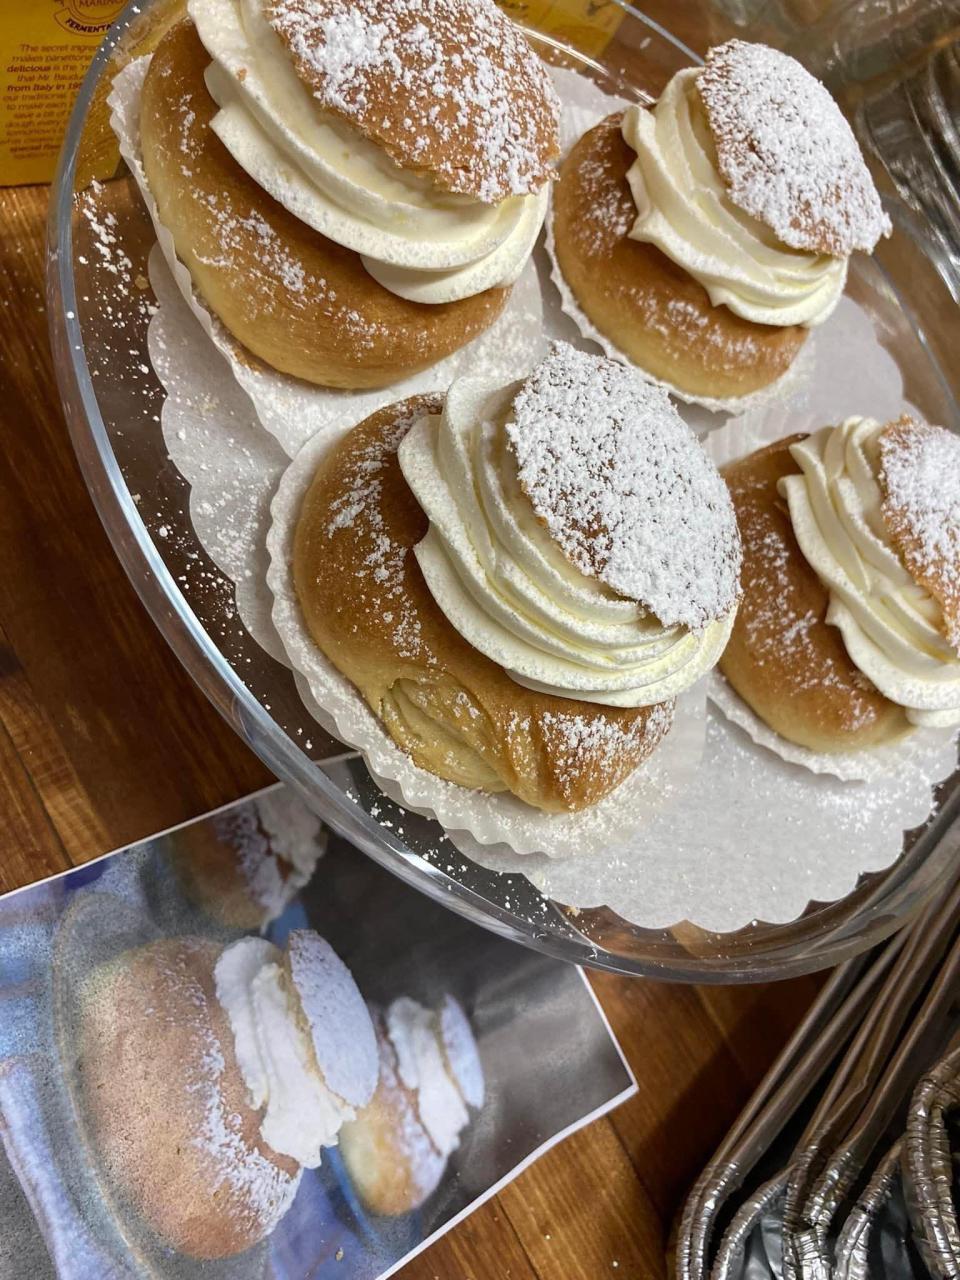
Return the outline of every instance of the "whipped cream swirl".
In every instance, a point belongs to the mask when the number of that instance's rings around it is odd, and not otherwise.
[[[715,147],[697,88],[698,67],[676,73],[651,111],[636,105],[625,111],[622,136],[637,156],[627,175],[638,214],[629,237],[653,244],[704,287],[713,305],[723,304],[745,320],[776,326],[815,326],[828,319],[844,290],[848,259],[789,248],[762,222],[737,207],[730,198],[717,167]]]
[[[514,196],[494,205],[441,190],[425,176],[402,169],[386,153],[329,113],[324,113],[297,75],[290,58],[264,14],[262,0],[189,0],[188,10],[212,62],[206,73],[207,88],[219,108],[211,127],[232,156],[259,186],[299,219],[333,241],[360,254],[368,272],[391,293],[416,302],[439,304],[471,296],[490,288],[512,284],[518,278],[532,250],[545,215],[549,186],[532,196]]]
[[[442,414],[425,417],[411,428],[398,450],[405,479],[431,523],[427,534],[414,551],[432,596],[448,620],[472,646],[505,669],[521,685],[555,695],[618,707],[648,706],[677,696],[716,663],[729,637],[735,610],[697,633],[681,625],[665,627],[649,612],[576,567],[551,537],[520,485],[515,456],[508,446],[504,427],[517,386],[502,388],[477,380],[461,379],[450,387]]]
[[[881,513],[883,495],[878,480],[880,460],[879,437],[885,426],[869,418],[852,417],[836,428],[827,427],[790,448],[803,474],[784,477],[780,483],[800,549],[831,594],[826,620],[840,630],[850,659],[884,696],[905,708],[908,719],[916,725],[950,726],[960,724],[960,659],[943,635],[941,605],[913,579],[889,540]]]
[[[276,1152],[294,1159],[307,1169],[320,1166],[322,1148],[336,1145],[341,1125],[355,1118],[355,1110],[328,1087],[315,1055],[297,992],[283,966],[283,953],[271,943],[261,938],[244,938],[224,950],[215,968],[216,995],[227,1014],[234,1037],[236,1057],[253,1109],[263,1109],[261,1136]]]

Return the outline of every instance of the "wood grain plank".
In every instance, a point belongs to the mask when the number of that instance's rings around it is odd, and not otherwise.
[[[453,1231],[442,1238],[402,1270],[403,1280],[537,1280],[538,1274],[523,1249],[510,1220],[496,1197],[480,1208]]]
[[[736,988],[723,986],[698,987],[697,994],[708,1014],[723,1036],[737,1062],[742,1080],[752,1092],[769,1068],[821,987],[823,976],[808,975],[790,981]]]
[[[720,988],[728,994],[728,1026],[710,1011],[711,989],[631,981],[598,972],[591,979],[641,1085],[640,1092],[610,1118],[643,1185],[665,1221],[670,1219],[702,1166],[739,1113],[767,1065],[808,1004],[814,989],[811,984],[778,984],[765,988]],[[785,1024],[782,1036],[772,1030],[764,1036],[766,1051],[755,1060],[737,1049],[734,1038],[743,1028],[768,1019],[774,1028]],[[743,1008],[744,1018],[735,1018],[733,1010]],[[786,1012],[773,1016],[772,1011],[782,1007]]]
[[[3,193],[0,250],[0,383],[3,387],[4,448],[0,453],[0,620],[20,675],[16,691],[17,715],[32,704],[33,730],[21,721],[16,732],[31,740],[38,785],[49,797],[51,818],[62,832],[71,860],[81,861],[229,800],[270,781],[266,769],[249,753],[181,669],[146,614],[111,549],[79,475],[62,417],[47,340],[43,300],[45,190],[27,188]],[[69,800],[57,795],[57,779],[71,775]],[[42,762],[37,758],[40,736],[47,743]],[[16,887],[6,878],[0,888]]]
[[[5,884],[16,886],[47,877],[69,868],[70,862],[5,726],[0,725],[0,819],[2,823],[2,838],[0,842],[0,879]]]
[[[13,748],[35,791],[67,857],[73,862],[86,860],[91,848],[108,848],[108,836],[100,821],[95,803],[87,793],[45,710],[38,702],[26,676],[4,632],[0,628],[0,720],[8,734]]]
[[[599,1280],[604,1277],[652,1280],[666,1274],[664,1221],[638,1178],[609,1120],[604,1118],[562,1142],[500,1194],[500,1200],[539,1276],[561,1277],[565,1280]]]

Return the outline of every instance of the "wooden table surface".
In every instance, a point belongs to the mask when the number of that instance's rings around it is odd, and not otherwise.
[[[184,673],[143,609],[108,543],[77,469],[61,412],[48,344],[44,294],[46,188],[0,190],[0,841],[0,893],[78,864],[241,796],[271,780],[264,766],[240,741]],[[405,1280],[580,1280],[653,1278],[668,1274],[666,1251],[672,1220],[691,1184],[817,990],[815,978],[750,988],[678,987],[599,974],[592,981],[640,1083],[639,1094],[615,1113],[567,1140],[402,1271]],[[684,33],[692,44],[705,44],[691,15]],[[670,9],[694,14],[691,4]]]

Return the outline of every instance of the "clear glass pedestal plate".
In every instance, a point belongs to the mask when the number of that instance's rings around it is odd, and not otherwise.
[[[321,731],[304,710],[289,672],[260,649],[232,614],[233,586],[209,559],[189,523],[187,485],[167,455],[158,422],[164,392],[150,365],[145,341],[151,301],[146,263],[155,235],[132,178],[123,169],[108,180],[90,181],[113,145],[105,101],[114,73],[131,57],[149,50],[179,8],[168,0],[130,5],[91,67],[75,108],[54,189],[50,222],[48,286],[52,337],[65,413],[80,466],[115,549],[161,632],[191,675],[247,744],[334,828],[401,878],[488,929],[570,962],[661,979],[719,982],[770,980],[824,967],[872,946],[907,920],[952,875],[960,850],[960,775],[941,785],[937,812],[923,828],[906,836],[902,857],[888,870],[863,876],[855,891],[840,902],[810,905],[799,919],[783,926],[759,922],[732,934],[712,934],[685,924],[664,931],[638,928],[605,909],[570,910],[546,899],[522,876],[501,875],[436,851],[443,835],[435,823],[398,810],[375,789],[361,761]],[[955,391],[937,355],[946,352],[957,315],[940,276],[936,246],[914,216],[891,200],[898,233],[860,280],[861,294],[875,310],[879,331],[901,366],[908,396],[929,419],[956,427],[960,421]],[[530,31],[547,54],[572,62],[609,91],[642,99],[655,97],[674,71],[691,62],[690,50],[626,5],[608,30]],[[571,38],[590,48],[590,56],[570,46]]]

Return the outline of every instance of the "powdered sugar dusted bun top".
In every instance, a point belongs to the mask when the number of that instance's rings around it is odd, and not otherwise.
[[[924,588],[940,607],[942,634],[960,657],[960,437],[951,432],[906,416],[884,428],[879,437],[879,482],[884,495],[881,511],[886,531],[914,580]]]
[[[364,1000],[348,968],[323,938],[311,930],[299,930],[290,934],[287,945],[287,960],[290,976],[305,1015],[318,1063],[329,1088],[352,1107],[362,1107],[368,1103],[375,1089],[378,1071],[378,1055],[374,1031]]]
[[[489,0],[267,0],[265,11],[271,25],[292,56],[298,75],[324,110],[337,115],[383,149],[402,167],[430,174],[440,187],[493,204],[512,196],[533,194],[543,186],[559,147],[559,105],[548,74],[519,29]]]
[[[261,912],[260,925],[264,926],[279,916],[311,877],[326,847],[326,833],[319,819],[289,792],[280,789],[259,797],[247,805],[229,809],[212,820],[213,830],[230,857],[251,902]]]
[[[738,595],[740,544],[732,504],[723,481],[666,396],[627,366],[558,343],[519,387],[462,379],[450,386],[441,414],[427,416],[414,424],[398,448],[403,474],[430,523],[414,553],[431,594],[448,620],[472,646],[530,689],[610,706],[637,707],[669,702],[715,664],[730,634]]]
[[[444,304],[515,283],[530,255],[544,217],[549,193],[548,170],[557,149],[558,104],[546,72],[520,32],[490,0],[188,0],[187,9],[210,61],[204,72],[205,89],[217,106],[209,126],[240,168],[289,213],[328,239],[360,255],[367,273],[386,290],[417,303]]]
[[[557,342],[549,355],[532,372],[516,396],[505,430],[518,464],[520,485],[558,546],[582,574],[599,580],[622,597],[645,605],[664,626],[682,625],[696,632],[732,611],[739,596],[740,543],[734,510],[726,485],[663,389],[645,381],[634,370],[609,359],[589,355]]]
[[[792,248],[843,257],[857,250],[871,252],[880,238],[891,233],[891,226],[850,126],[825,87],[790,56],[761,44],[732,40],[708,51],[706,65],[696,79],[715,145],[718,166],[733,202],[771,228],[781,242]]]
[[[327,834],[320,819],[289,790],[279,787],[260,796],[252,803],[260,826],[274,855],[295,870],[301,884],[306,882],[326,850]]]

